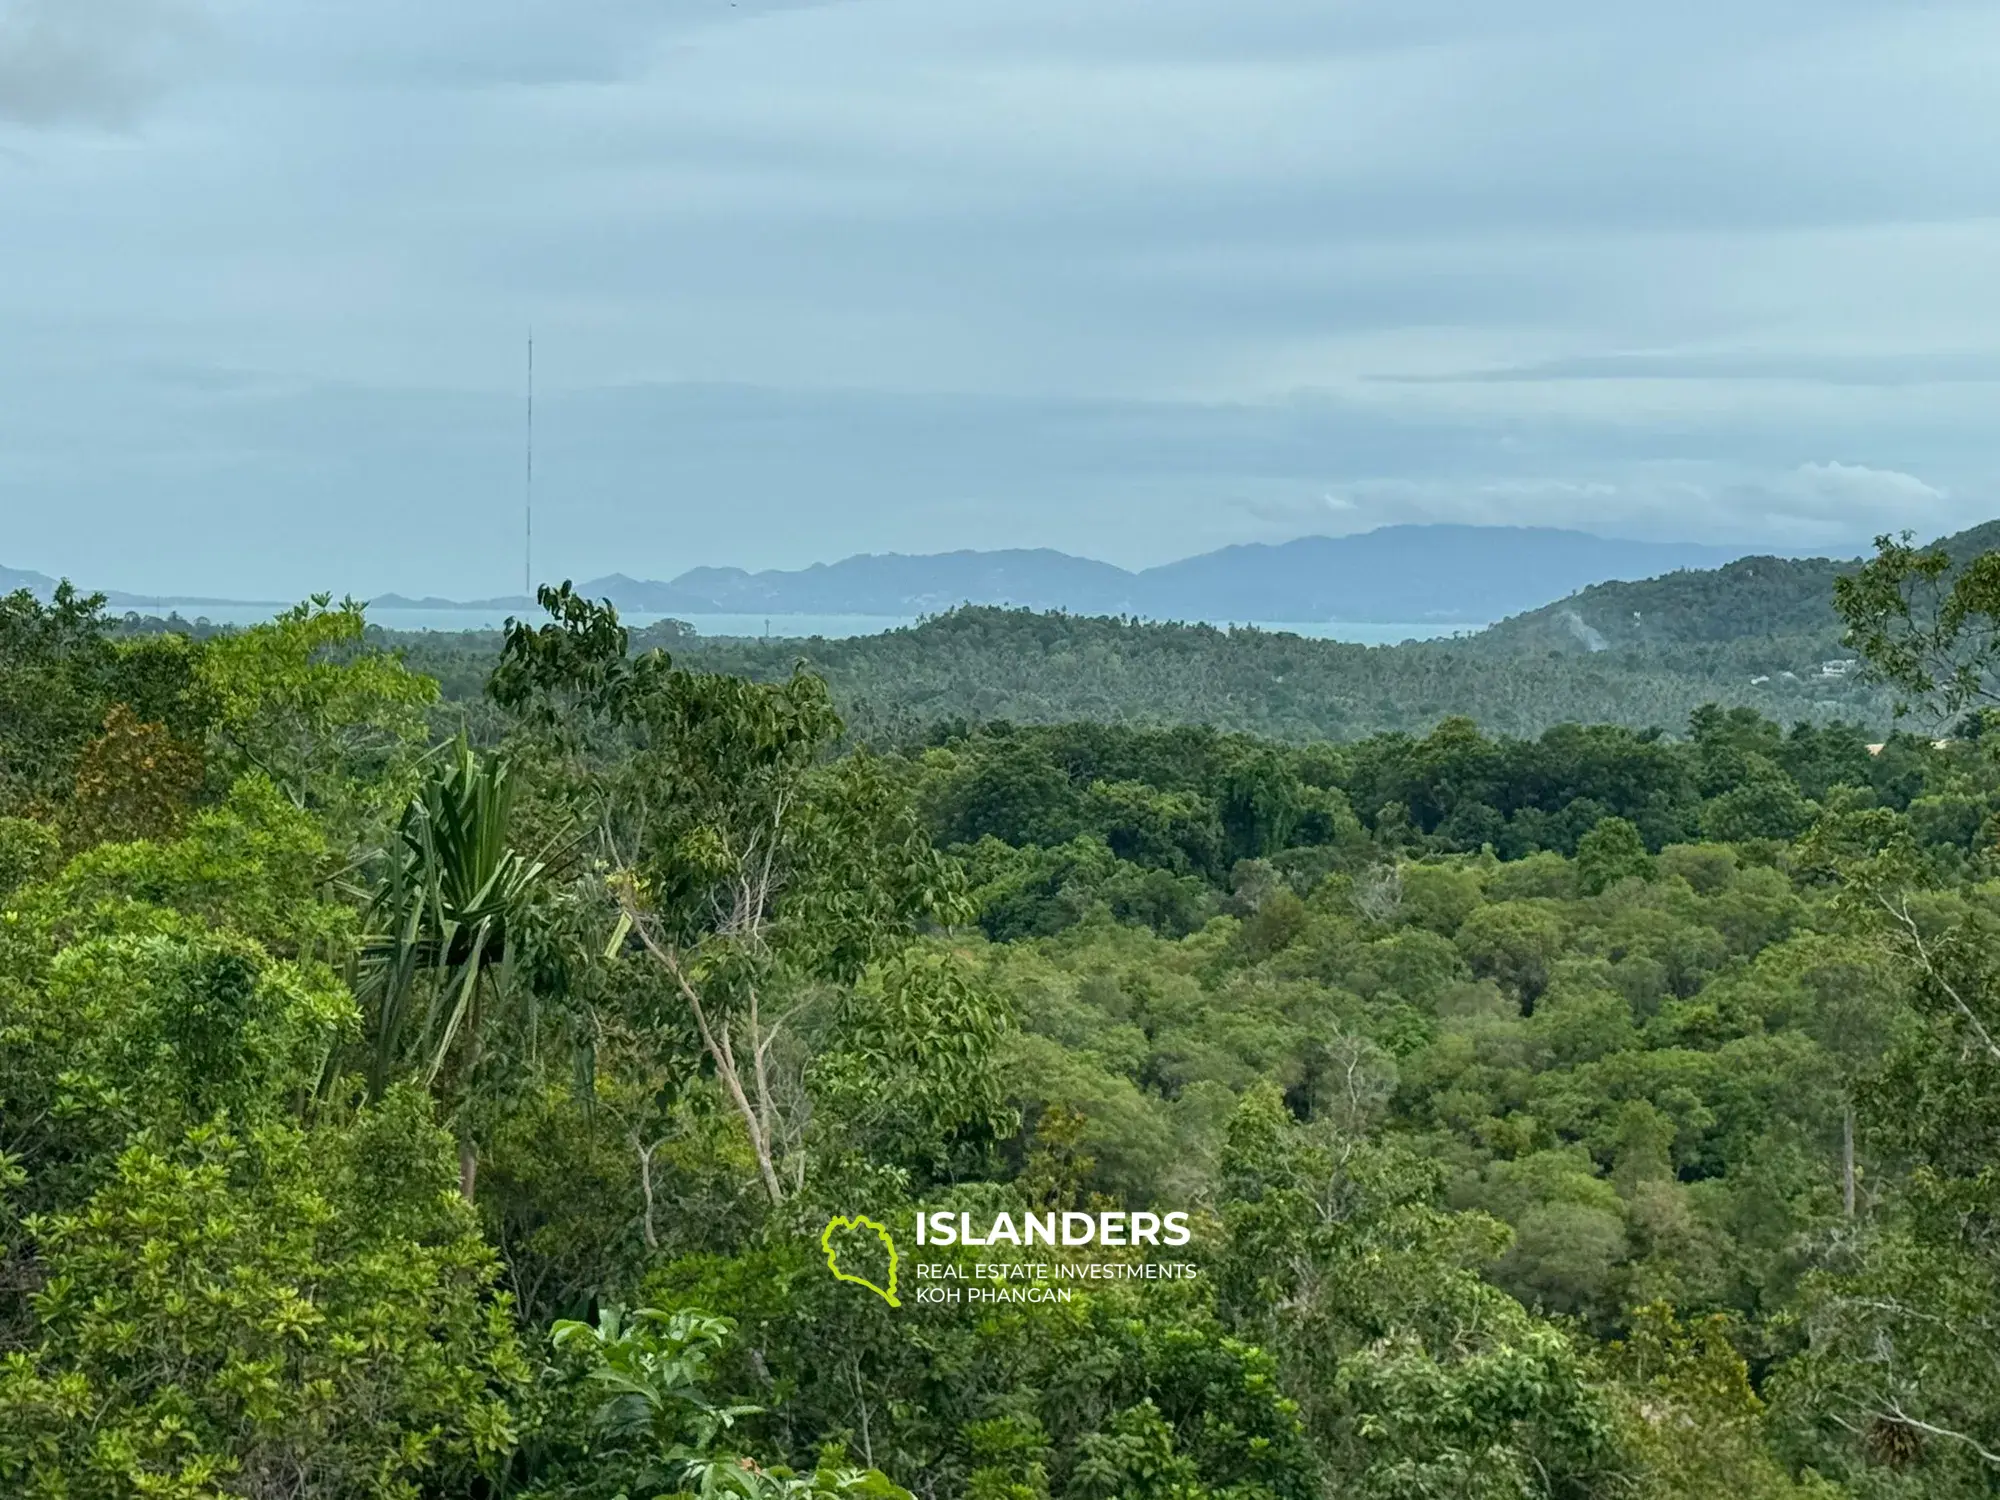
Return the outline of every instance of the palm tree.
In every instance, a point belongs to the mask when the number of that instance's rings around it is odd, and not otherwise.
[[[517,996],[508,961],[530,917],[532,902],[547,872],[546,862],[520,854],[509,843],[513,788],[508,764],[497,756],[480,760],[461,737],[451,754],[431,771],[405,811],[368,913],[356,987],[367,1020],[367,1097],[378,1099],[396,1075],[411,1071],[433,1090],[458,1092],[461,1110],[495,1013]],[[461,1190],[472,1199],[477,1157],[468,1122],[460,1118]]]

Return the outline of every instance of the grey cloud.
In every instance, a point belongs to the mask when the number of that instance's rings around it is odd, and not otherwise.
[[[113,76],[176,86],[153,127],[109,150],[60,130],[19,133],[31,171],[0,160],[8,219],[0,269],[0,495],[12,563],[212,592],[322,585],[488,593],[511,582],[512,523],[491,530],[490,558],[453,546],[518,500],[520,335],[540,333],[548,551],[582,574],[711,562],[788,566],[850,551],[1044,543],[1144,563],[1239,539],[1421,519],[1557,521],[1615,533],[1831,546],[1910,512],[1973,520],[1999,469],[1984,386],[1999,375],[2000,11],[1867,0],[1701,0],[1650,9],[1566,0],[850,0],[834,4],[704,0],[214,0],[219,40],[198,76],[163,64],[162,42],[98,51]],[[131,0],[34,0],[21,16],[169,15]]]
[[[302,60],[313,76],[352,87],[468,89],[621,83],[643,76],[691,35],[792,12],[848,3],[852,0],[544,0],[493,0],[477,7],[438,3],[412,5],[403,0],[353,0],[321,13],[276,12],[265,24],[312,37],[311,57]]]
[[[1981,518],[1953,485],[1849,461],[1783,457],[1781,441],[1737,459],[1658,460],[1656,444],[1532,421],[1500,434],[1487,424],[1431,415],[1385,419],[1367,407],[1324,398],[1259,405],[639,385],[549,392],[539,415],[537,531],[553,573],[664,575],[698,563],[796,566],[857,551],[928,551],[1038,543],[1129,565],[1152,564],[1234,541],[1356,531],[1399,520],[1558,524],[1606,533],[1848,552],[1891,523],[1937,532]],[[0,406],[0,512],[10,512],[9,565],[78,571],[70,519],[151,500],[88,549],[91,581],[136,590],[176,588],[208,593],[335,588],[485,594],[506,588],[517,571],[522,435],[519,401],[477,391],[156,381],[152,377],[103,389],[121,412],[121,448],[68,462],[92,439],[88,422],[37,422],[17,399]],[[177,552],[177,537],[228,535],[229,548]]]
[[[12,0],[0,10],[0,120],[30,126],[74,124],[117,127],[129,125],[163,88],[178,53],[200,32],[202,16],[193,4],[175,0]]]
[[[1989,516],[1979,505],[1956,501],[1911,475],[1856,466],[1810,463],[1787,470],[1714,463],[1603,463],[1595,465],[1595,478],[1523,476],[1483,481],[1464,478],[1393,479],[1355,485],[1356,511],[1342,531],[1411,520],[1479,524],[1550,524],[1609,534],[1671,539],[1739,542],[1785,552],[1845,556],[1860,552],[1870,534],[1906,525],[1927,536],[1965,527]]]
[[[2000,350],[1939,350],[1910,353],[1853,354],[1797,352],[1621,353],[1571,356],[1509,367],[1420,374],[1386,374],[1369,377],[1390,384],[1443,385],[1462,383],[1529,383],[1602,380],[1765,381],[1867,386],[1904,386],[1946,384],[1987,384],[2000,382]]]

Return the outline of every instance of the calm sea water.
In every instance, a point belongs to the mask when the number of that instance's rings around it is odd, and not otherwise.
[[[846,638],[880,633],[917,622],[915,616],[679,614],[703,636],[794,638]],[[1469,633],[1484,627],[1460,623],[1294,622],[1245,622],[1267,631],[1287,631],[1307,637],[1375,645]],[[508,615],[506,610],[370,608],[368,618],[373,623],[392,630],[453,632],[500,629]],[[250,624],[272,617],[273,608],[256,605],[179,606],[178,612],[188,619],[203,618],[218,624]],[[657,622],[666,615],[621,611],[621,620],[634,628]],[[143,613],[168,613],[172,605]]]

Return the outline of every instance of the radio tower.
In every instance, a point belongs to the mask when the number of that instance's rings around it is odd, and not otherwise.
[[[532,556],[532,510],[534,467],[534,341],[530,330],[527,345],[527,419],[524,512],[524,594],[531,607],[534,599]]]

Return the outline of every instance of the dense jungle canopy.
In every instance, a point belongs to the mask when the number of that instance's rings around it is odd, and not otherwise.
[[[2000,1491],[2000,747],[1991,718],[2000,556],[1946,557],[1886,541],[1868,566],[1827,581],[1840,633],[1633,645],[1677,660],[1450,643],[1387,654],[1260,635],[970,610],[870,645],[635,641],[608,608],[557,588],[499,641],[396,643],[326,597],[241,631],[140,628],[72,592],[0,600],[0,1490],[41,1500],[854,1495],[1019,1500],[1975,1497]],[[1068,1300],[901,1307],[827,1270],[829,1220],[858,1213],[903,1226],[919,1208],[971,1215],[1181,1210],[1195,1227],[1192,1278],[1089,1281]],[[1750,671],[1844,652],[1869,673],[1747,702]],[[1932,716],[1886,732],[1892,700]],[[976,1251],[926,1251],[972,1276]]]

